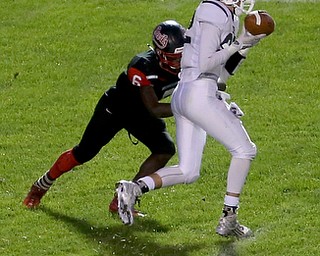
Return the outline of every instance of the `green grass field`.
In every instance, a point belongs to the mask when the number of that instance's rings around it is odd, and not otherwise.
[[[44,198],[39,209],[30,211],[22,206],[22,202],[32,183],[49,168],[62,151],[74,146],[79,140],[97,101],[105,90],[112,85],[133,55],[147,49],[146,44],[151,42],[151,32],[157,23],[167,19],[175,19],[186,26],[199,1],[185,0],[114,1],[110,0],[70,1],[1,0],[0,5],[0,245],[0,255],[10,256],[67,255],[130,255],[161,256],[165,255],[190,256],[215,255],[219,256],[266,255],[320,255],[320,219],[318,214],[320,193],[319,147],[320,127],[319,103],[320,95],[319,38],[320,32],[319,15],[320,1],[257,1],[255,9],[266,9],[275,19],[277,24],[275,33],[264,40],[250,52],[247,60],[229,82],[229,92],[245,112],[243,121],[260,152],[254,162],[241,198],[240,220],[252,228],[255,234],[254,238],[240,241],[219,237],[214,232],[222,207],[230,155],[210,137],[205,149],[200,180],[191,185],[181,185],[152,192],[143,197],[140,209],[148,214],[146,218],[138,219],[132,227],[123,226],[117,216],[110,215],[107,208],[113,196],[114,183],[120,179],[131,179],[148,152],[141,144],[132,145],[125,131],[121,133],[90,162],[61,177]],[[174,138],[174,121],[172,117],[166,121]],[[177,163],[176,155],[170,163]]]

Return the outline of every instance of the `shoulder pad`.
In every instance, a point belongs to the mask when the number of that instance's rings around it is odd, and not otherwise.
[[[128,66],[128,69],[132,67],[136,68],[143,72],[147,75],[151,72],[153,66],[154,58],[152,54],[151,55],[149,51],[147,52],[145,52],[137,54],[130,62]]]
[[[228,20],[230,15],[232,15],[228,9],[217,2],[215,1],[203,1],[203,3],[198,7],[197,12],[197,18],[199,22],[206,22],[214,24],[215,26],[219,26],[219,24],[225,24],[227,20]]]

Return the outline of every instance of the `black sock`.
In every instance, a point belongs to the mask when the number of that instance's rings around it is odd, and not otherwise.
[[[237,209],[239,208],[235,206],[231,206],[225,205],[223,209],[223,211],[224,217],[235,214],[237,214]]]
[[[136,181],[136,182],[139,186],[143,194],[148,192],[149,191],[149,187],[142,181]]]

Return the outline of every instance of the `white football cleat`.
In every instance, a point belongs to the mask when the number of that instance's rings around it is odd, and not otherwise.
[[[116,189],[118,200],[118,213],[120,218],[125,225],[132,225],[134,221],[134,216],[135,212],[134,207],[135,204],[138,199],[138,197],[142,195],[141,189],[140,189],[139,185],[134,182],[130,181],[121,180],[116,184],[117,188]]]
[[[226,237],[231,236],[235,236],[238,238],[247,238],[252,236],[253,232],[247,227],[240,224],[237,220],[237,214],[234,214],[226,216],[220,218],[218,226],[216,228],[216,233],[222,236]]]

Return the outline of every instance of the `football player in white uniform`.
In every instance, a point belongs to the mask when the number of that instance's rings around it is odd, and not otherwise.
[[[202,1],[196,10],[186,33],[187,41],[184,47],[181,66],[182,66],[180,81],[173,94],[171,104],[176,123],[176,136],[179,161],[179,165],[163,168],[151,175],[141,178],[137,182],[119,181],[117,189],[118,195],[119,215],[123,222],[130,225],[133,223],[132,210],[136,199],[144,193],[154,189],[183,183],[187,184],[195,182],[199,178],[202,156],[207,134],[219,142],[230,152],[232,157],[228,173],[226,193],[224,200],[223,214],[219,221],[216,231],[219,235],[226,236],[247,237],[252,235],[251,229],[239,224],[237,217],[237,210],[239,206],[239,198],[247,176],[251,162],[256,155],[256,147],[248,135],[239,118],[243,114],[236,104],[228,104],[225,100],[225,93],[221,93],[218,89],[218,77],[222,83],[232,74],[246,54],[248,49],[258,43],[265,35],[254,36],[243,29],[240,36],[236,38],[239,24],[237,15],[244,11],[244,0],[221,0],[219,1]],[[248,10],[252,10],[253,4],[252,0]]]

